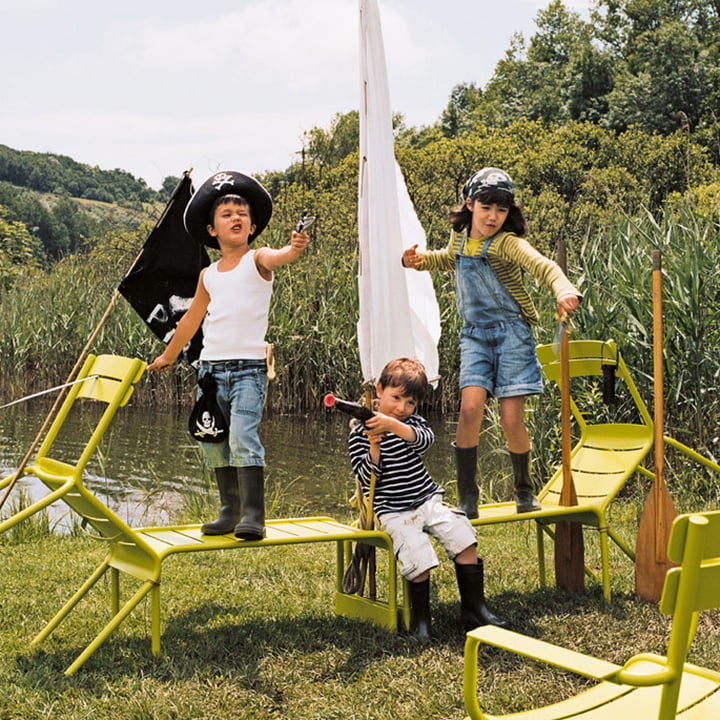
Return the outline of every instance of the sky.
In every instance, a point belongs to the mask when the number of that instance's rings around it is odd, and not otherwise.
[[[81,0],[0,0],[0,144],[16,149],[59,154],[102,169],[123,169],[158,190],[166,176],[178,176],[190,168],[196,185],[218,169],[234,169],[249,174],[284,169],[299,159],[305,133],[315,127],[328,129],[335,114],[359,109],[358,0]],[[385,44],[392,110],[403,113],[407,127],[430,125],[439,119],[454,86],[467,81],[484,88],[517,31],[529,39],[536,30],[534,17],[551,0],[378,0]],[[591,0],[565,0],[565,6],[587,18]]]

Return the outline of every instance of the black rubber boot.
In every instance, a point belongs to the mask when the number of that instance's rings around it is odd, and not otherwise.
[[[201,529],[202,533],[208,535],[220,535],[232,533],[240,518],[240,501],[237,468],[229,466],[215,469],[216,481],[220,495],[221,505],[218,518],[214,521],[204,524]]]
[[[410,632],[417,637],[426,640],[430,639],[431,622],[430,609],[430,579],[420,582],[408,582],[411,611],[411,625]]]
[[[469,519],[474,519],[478,517],[479,490],[476,482],[477,446],[468,448],[460,448],[453,442],[454,447],[458,493],[458,509],[464,512]]]
[[[260,540],[265,536],[264,519],[264,468],[260,466],[238,467],[240,495],[241,517],[239,522],[233,530],[236,537],[247,540]]]
[[[515,500],[517,513],[523,513],[541,510],[541,505],[534,495],[532,485],[530,478],[530,455],[529,451],[525,453],[509,453],[511,458],[515,485]]]
[[[482,559],[478,559],[478,564],[462,564],[455,563],[455,569],[461,600],[461,623],[466,631],[482,625],[492,625],[504,628],[509,626],[508,621],[494,614],[487,606],[484,595],[484,568]]]

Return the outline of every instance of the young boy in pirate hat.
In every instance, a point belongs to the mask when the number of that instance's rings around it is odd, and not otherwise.
[[[202,526],[202,533],[210,535],[233,533],[241,539],[254,540],[264,537],[264,449],[257,433],[266,395],[266,334],[274,271],[298,259],[308,246],[309,238],[305,233],[293,232],[289,244],[279,249],[264,247],[251,249],[250,245],[268,224],[272,213],[272,198],[256,179],[235,171],[222,171],[214,174],[199,187],[186,206],[184,221],[187,230],[197,241],[221,251],[221,259],[201,271],[193,300],[164,351],[148,366],[150,370],[167,371],[202,323],[203,327],[203,347],[200,355],[199,382],[209,376],[215,380],[218,404],[229,425],[228,438],[222,442],[200,442],[207,466],[214,467],[222,508],[217,519]]]

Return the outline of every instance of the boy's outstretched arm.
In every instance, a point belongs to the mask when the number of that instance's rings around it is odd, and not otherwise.
[[[179,321],[173,336],[163,352],[153,362],[149,364],[147,369],[162,372],[169,370],[179,354],[196,333],[205,316],[210,299],[203,282],[204,268],[199,279],[195,295],[188,309]]]
[[[303,255],[309,244],[309,237],[307,234],[294,231],[291,236],[291,240],[289,244],[279,249],[264,247],[258,249],[255,254],[255,261],[259,268],[271,272],[278,268],[293,262]]]

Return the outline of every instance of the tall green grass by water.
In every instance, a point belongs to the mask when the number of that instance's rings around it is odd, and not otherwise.
[[[649,406],[652,402],[652,250],[662,251],[664,283],[663,302],[666,420],[670,433],[715,460],[718,454],[720,351],[720,249],[717,219],[703,216],[680,202],[661,213],[622,218],[602,226],[594,223],[584,236],[568,237],[569,275],[583,291],[583,302],[575,317],[574,337],[616,340]],[[334,207],[331,193],[327,199],[331,221],[317,224],[310,249],[300,261],[277,272],[267,340],[276,344],[278,383],[271,385],[266,412],[294,413],[317,410],[328,390],[345,397],[359,397],[363,390],[356,339],[357,307],[357,255],[352,208]],[[0,355],[3,361],[0,392],[6,401],[63,382],[143,242],[142,234],[114,233],[86,256],[73,256],[57,264],[51,272],[29,271],[0,297]],[[441,381],[421,411],[454,414],[460,404],[457,386],[459,317],[454,305],[454,282],[451,273],[433,277],[441,312],[442,334],[439,345]],[[162,346],[120,296],[91,351],[117,353],[152,360]],[[194,396],[194,371],[179,362],[170,375],[150,375],[140,402],[188,406]],[[551,342],[556,328],[554,301],[543,288],[530,288],[542,315],[536,334],[537,342]],[[261,240],[277,246],[288,240],[281,224],[300,212],[279,202],[276,223]]]
[[[652,307],[651,288],[652,250],[662,250],[665,283],[664,320],[666,331],[665,353],[670,423],[705,436],[718,414],[717,390],[720,374],[720,311],[717,301],[720,291],[718,222],[683,208],[656,216],[648,213],[636,218],[623,218],[582,236],[568,237],[569,275],[580,287],[585,297],[575,319],[577,337],[614,338],[632,367],[647,379],[652,375]],[[361,381],[356,342],[357,304],[357,248],[350,220],[342,235],[335,235],[336,224],[321,224],[305,257],[276,274],[268,340],[276,344],[280,382],[269,409],[284,412],[313,410],[329,388],[345,395],[360,395]],[[101,317],[144,239],[140,235],[118,234],[106,240],[87,256],[73,256],[57,264],[49,274],[32,269],[0,297],[0,357],[4,358],[0,389],[6,397],[62,380]],[[432,411],[453,412],[458,404],[457,382],[459,321],[454,305],[454,282],[451,274],[434,276],[443,329],[440,345],[441,385],[428,402]],[[151,359],[162,347],[121,297],[97,340],[94,351],[108,351]],[[555,333],[554,304],[545,289],[531,288],[542,315],[536,335],[538,342],[550,341]],[[181,371],[168,385],[188,390],[194,379]],[[262,240],[278,246],[287,240],[279,229]],[[158,402],[167,389],[157,377],[159,391],[150,401]]]

